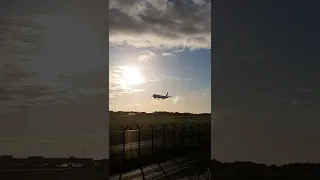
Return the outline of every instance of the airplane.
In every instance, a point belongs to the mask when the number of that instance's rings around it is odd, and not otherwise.
[[[156,99],[157,97],[158,100],[161,99],[163,100],[167,98],[170,98],[172,96],[168,96],[168,91],[166,95],[166,96],[159,95],[157,94],[153,94],[153,98]]]

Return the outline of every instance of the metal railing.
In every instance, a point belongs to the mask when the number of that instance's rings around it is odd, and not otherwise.
[[[210,131],[211,133],[210,122],[198,123],[163,124],[135,125],[135,127],[127,126],[121,126],[116,129],[112,126],[110,127],[109,132],[110,133],[109,137],[110,149],[109,153],[110,157],[110,168],[115,167],[114,171],[121,171],[129,166],[133,168],[133,166],[145,164],[156,163],[156,161],[165,160],[172,157],[206,149],[210,149]],[[128,163],[131,162],[136,161],[136,163]]]

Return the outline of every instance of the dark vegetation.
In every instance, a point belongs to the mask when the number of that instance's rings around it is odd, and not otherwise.
[[[49,158],[39,157],[17,158],[9,155],[0,156],[0,177],[5,177],[9,179],[34,178],[58,179],[83,179],[95,177],[98,178],[107,178],[109,175],[109,160],[95,160],[88,158],[77,158],[73,157],[67,158]]]
[[[47,158],[41,157],[15,158],[11,156],[0,156],[0,176],[10,176],[18,179],[20,178],[33,177],[49,179],[83,179],[95,177],[107,177],[113,174],[120,174],[149,165],[157,163],[196,152],[206,152],[209,156],[210,144],[210,114],[173,113],[162,112],[148,113],[124,112],[112,112],[110,118],[110,160],[95,160],[87,158],[77,158],[73,157],[67,158]],[[136,125],[137,121],[140,125]]]
[[[109,111],[109,115],[112,116],[126,115],[135,116],[185,116],[198,116],[209,117],[212,115],[209,113],[201,113],[197,114],[185,112],[186,113],[172,112],[161,111],[157,111],[150,113],[144,112],[126,111]]]
[[[125,112],[121,111],[117,112],[110,111],[109,113],[109,117],[110,131],[121,130],[120,126],[125,126],[123,127],[130,126],[134,128],[135,128],[137,124],[141,126],[143,124],[144,128],[148,128],[150,123],[151,124],[158,125],[165,124],[169,124],[173,123],[174,124],[185,123],[206,122],[210,121],[211,117],[211,114],[206,113],[196,114],[189,113],[167,112],[155,112],[151,113],[139,112],[132,112],[134,111]]]
[[[241,162],[237,161],[232,163],[226,163],[220,162],[216,160],[212,160],[211,165],[211,175],[213,179],[230,178],[245,178],[274,179],[295,179],[299,178],[300,179],[320,179],[320,163],[292,163],[284,165],[270,165],[260,164],[252,162]]]

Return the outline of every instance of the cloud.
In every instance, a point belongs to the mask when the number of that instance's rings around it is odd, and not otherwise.
[[[31,13],[13,17],[12,16],[1,18],[0,29],[0,110],[0,114],[13,113],[24,107],[34,107],[56,103],[61,103],[68,99],[87,94],[104,93],[107,87],[106,78],[98,68],[107,66],[105,59],[101,54],[97,47],[99,43],[97,38],[89,26],[86,26],[84,21],[83,25],[74,19],[66,17],[58,17],[48,14],[38,14]],[[73,25],[80,28],[76,29],[72,29]],[[86,33],[88,37],[84,36]]]
[[[177,77],[170,76],[162,75],[159,77],[163,80],[181,80],[181,78]]]
[[[186,79],[178,77],[170,76],[169,76],[162,74],[158,76],[145,76],[141,75],[141,82],[136,84],[127,84],[126,79],[124,76],[125,72],[128,67],[120,66],[111,66],[109,70],[109,97],[112,98],[120,96],[127,95],[138,92],[146,91],[147,89],[145,88],[151,87],[152,83],[157,83],[160,81],[190,81],[193,79]],[[208,90],[203,90],[205,91],[195,92],[193,93],[199,93],[200,96],[201,94],[202,93],[208,93]]]
[[[261,116],[267,116],[271,114],[267,112],[263,112],[258,114]]]
[[[138,88],[138,85],[134,85],[124,86],[123,81],[122,73],[126,70],[125,69],[120,67],[111,67],[109,70],[109,98],[131,94],[137,92],[145,91],[144,89]],[[149,81],[144,79],[143,80],[141,83],[143,83],[147,81]]]
[[[156,91],[148,89],[148,94],[144,93],[138,93],[131,96],[122,97],[116,98],[110,98],[110,110],[121,111],[121,110],[128,111],[140,111],[151,112],[155,111],[186,112],[210,112],[210,103],[211,97],[210,99],[211,92],[210,94],[210,89],[204,89],[191,92],[180,93],[176,91],[169,92],[169,96],[173,96],[168,99],[163,101],[161,100],[156,100],[151,97],[152,93],[157,93]]]
[[[314,90],[313,89],[305,88],[299,88],[301,89],[296,89],[296,91],[305,92],[313,92]]]
[[[4,137],[0,137],[0,143],[9,142],[11,142],[15,140],[14,138]]]
[[[224,114],[231,114],[245,111],[245,109],[241,108],[237,109],[234,109],[225,111]]]
[[[98,138],[102,135],[101,134],[91,133],[81,133],[75,134],[71,133],[69,134],[63,134],[51,136],[45,136],[37,137],[33,137],[32,140],[40,141],[44,142],[65,141],[72,141],[86,139],[94,138]]]
[[[44,97],[54,94],[48,86],[38,83],[37,80],[39,76],[38,72],[27,68],[28,62],[34,58],[32,58],[33,54],[38,53],[41,49],[42,41],[40,39],[43,33],[41,28],[35,26],[28,15],[18,17],[6,17],[1,21],[0,30],[0,85],[0,114],[17,112],[19,108],[30,105],[31,106],[35,105],[29,100],[39,100]]]
[[[252,55],[252,58],[259,58],[257,59],[261,58],[264,58],[264,55],[260,55],[256,54],[258,55]]]
[[[171,52],[177,53],[180,53],[184,51],[186,49],[176,49]]]
[[[210,49],[211,39],[211,1],[207,0],[180,1],[166,0],[109,0],[109,41],[111,44],[124,45],[128,45],[136,47],[169,48],[189,48],[193,49],[204,48]]]
[[[282,106],[280,105],[268,105],[268,107],[273,108],[280,108]]]
[[[143,54],[142,54],[139,56],[138,56],[137,60],[140,61],[146,62],[147,61],[153,60],[156,55],[154,52],[148,51],[150,52],[147,52]]]
[[[174,56],[174,54],[170,53],[162,53],[162,56]]]
[[[306,100],[293,100],[289,102],[291,103],[289,104],[294,105],[299,105],[308,103],[312,103],[312,101]]]
[[[203,90],[199,90],[188,93],[190,94],[185,95],[185,98],[199,98],[201,96],[205,96],[210,95],[211,97],[211,89],[201,89]]]
[[[146,80],[146,82],[152,82],[167,81],[193,81],[193,79],[189,78],[185,78],[187,79],[171,76],[167,76],[163,74],[157,77],[151,77]]]
[[[268,99],[278,97],[275,95],[266,95],[259,97],[259,99]]]

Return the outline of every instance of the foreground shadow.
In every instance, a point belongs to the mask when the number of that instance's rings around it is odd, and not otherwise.
[[[24,179],[28,178],[47,179],[51,180],[52,179],[79,179],[108,179],[109,175],[109,159],[95,160],[88,158],[76,158],[72,157],[68,158],[49,158],[37,157],[19,158],[15,158],[11,156],[0,156],[0,177],[5,177],[8,179]]]
[[[238,161],[231,163],[226,163],[220,162],[216,160],[211,160],[211,173],[212,179],[235,178],[244,178],[275,179],[290,179],[294,178],[305,179],[305,178],[320,179],[320,163],[294,163],[278,166],[274,165],[270,165],[260,164],[252,162],[238,162]]]

